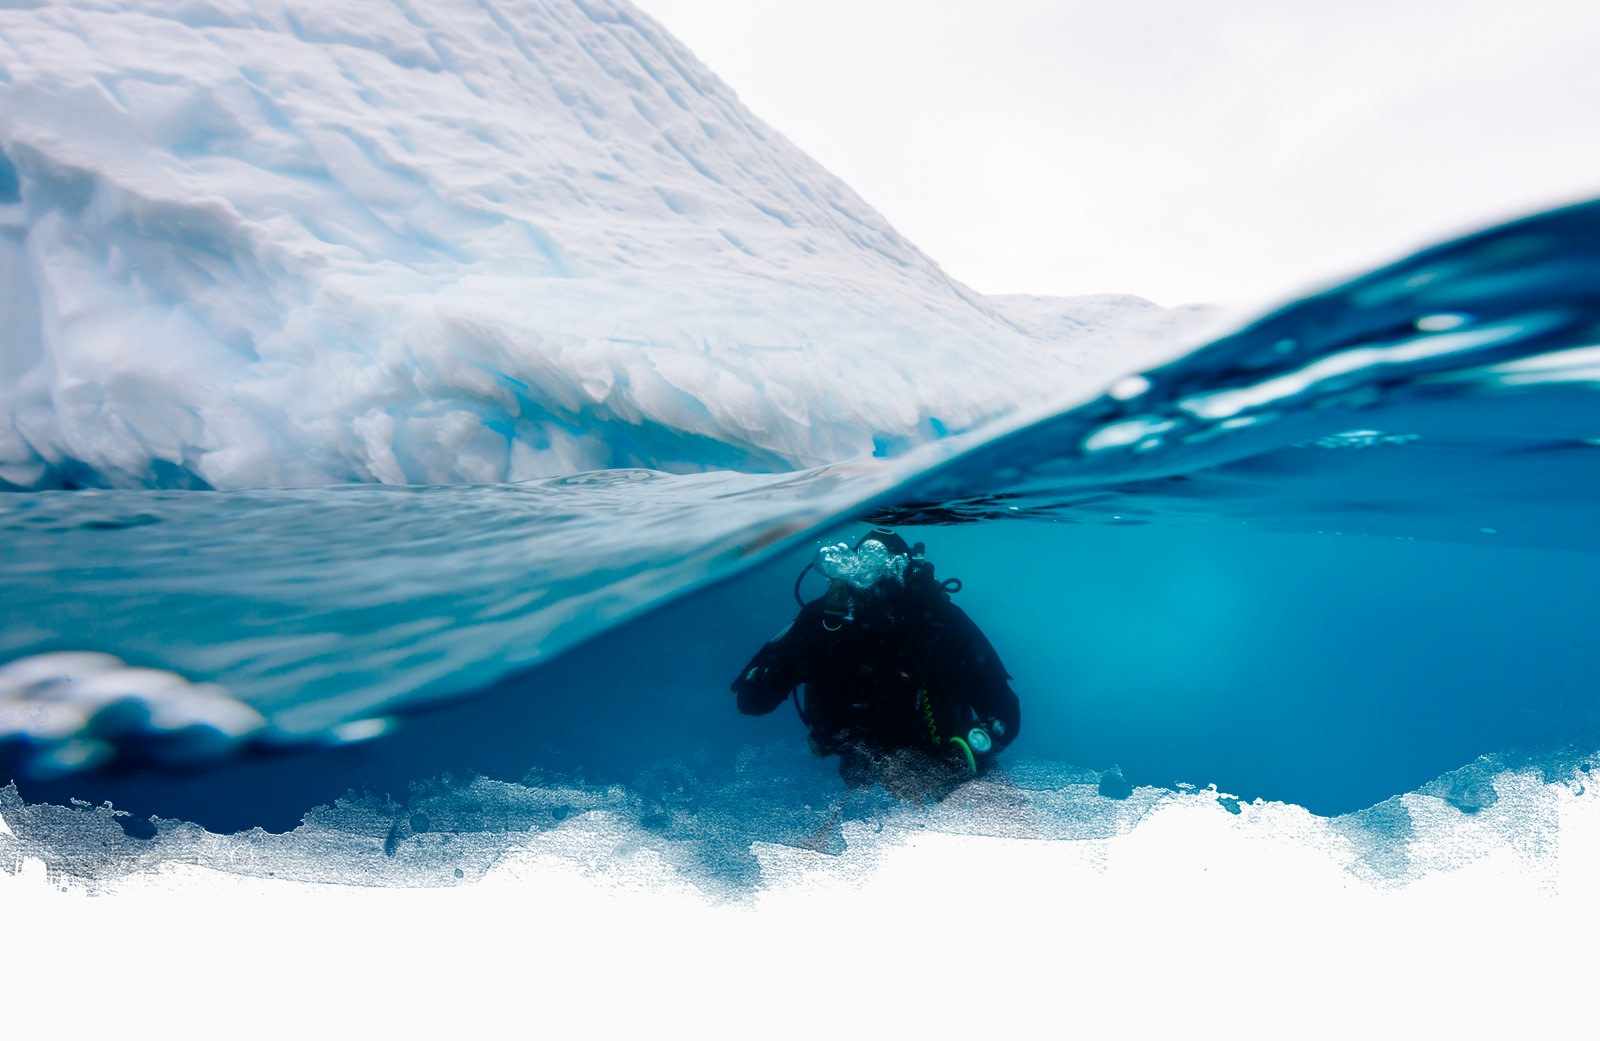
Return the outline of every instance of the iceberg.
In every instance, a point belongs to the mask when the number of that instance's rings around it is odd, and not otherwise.
[[[1558,1012],[1588,991],[1583,958],[1515,958],[1587,944],[1600,861],[1594,642],[1599,203],[1538,215],[1421,251],[1178,352],[1218,316],[1121,297],[980,297],[952,281],[846,188],[762,124],[658,25],[613,0],[337,4],[84,0],[0,6],[0,668],[0,925],[18,941],[0,1012],[26,1034],[71,1035],[81,979],[99,1033],[117,1012],[149,1015],[174,1037],[301,1030],[305,1016],[354,1031],[750,1032],[813,1036],[819,1014],[845,1029],[1128,1032],[1375,1033],[1393,1022],[1380,997],[1401,987],[1434,1032],[1528,1029],[1533,993]],[[926,546],[1011,670],[1027,722],[995,770],[935,804],[903,803],[878,786],[848,793],[785,713],[741,719],[726,688],[736,669],[829,576],[864,524],[891,525]],[[871,959],[820,991],[806,971],[841,956]]]
[[[0,487],[233,488],[341,483],[492,483],[607,468],[788,470],[886,451],[964,430],[1143,359],[1193,312],[1161,324],[1140,300],[1063,302],[1053,324],[957,285],[849,189],[744,109],[729,89],[644,14],[611,0],[413,4],[132,1],[0,9],[0,310]]]

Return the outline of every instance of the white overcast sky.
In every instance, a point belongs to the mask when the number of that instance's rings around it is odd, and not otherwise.
[[[1266,302],[1329,282],[1453,234],[1554,204],[1600,195],[1600,0],[851,0],[635,0],[730,85],[750,109],[839,176],[955,277],[986,293],[1134,292],[1164,304]]]

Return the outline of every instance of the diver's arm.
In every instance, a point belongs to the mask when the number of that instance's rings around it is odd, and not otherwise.
[[[797,618],[770,640],[757,652],[732,683],[730,689],[736,693],[738,710],[743,714],[758,715],[773,711],[804,678],[806,654],[805,641],[801,634],[807,630],[809,604]]]

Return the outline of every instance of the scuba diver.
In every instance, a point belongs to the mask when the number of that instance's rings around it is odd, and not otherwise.
[[[796,580],[795,597],[802,605],[797,617],[757,652],[732,683],[740,713],[769,714],[794,692],[797,711],[808,730],[811,749],[817,756],[840,755],[840,774],[852,790],[879,782],[900,798],[943,798],[964,781],[983,773],[1020,731],[1020,706],[1009,676],[987,638],[949,596],[961,588],[960,580],[937,581],[921,542],[910,548],[899,534],[879,527],[862,537],[853,549],[846,543],[822,547]],[[800,599],[800,583],[812,568],[830,580],[826,593],[809,603]]]

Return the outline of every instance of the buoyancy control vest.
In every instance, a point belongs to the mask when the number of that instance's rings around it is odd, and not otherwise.
[[[820,603],[821,640],[842,642],[825,653],[850,653],[851,646],[910,654],[903,667],[892,667],[886,659],[870,651],[861,655],[860,679],[879,687],[876,693],[890,703],[869,699],[853,703],[857,721],[873,731],[888,731],[904,738],[919,734],[918,744],[942,751],[950,738],[941,731],[950,727],[930,690],[937,677],[920,675],[934,656],[933,647],[944,633],[943,608],[963,586],[959,579],[937,580],[933,564],[923,557],[924,547],[920,542],[907,550],[908,560],[897,590],[857,590],[844,580],[833,579],[821,597],[807,603],[798,594],[810,563],[797,576],[794,594],[804,610]],[[797,690],[794,699],[798,715],[814,736],[841,721],[841,706],[833,705],[830,712],[813,711]]]

